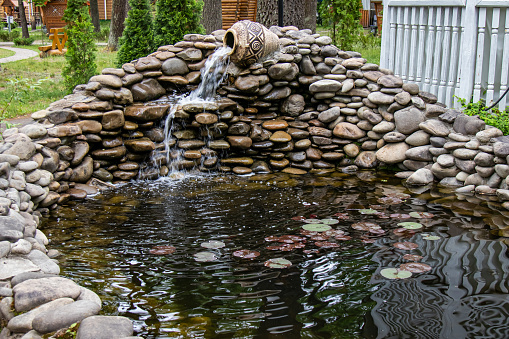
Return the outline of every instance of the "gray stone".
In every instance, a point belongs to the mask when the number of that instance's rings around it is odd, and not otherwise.
[[[480,152],[475,156],[473,160],[477,165],[486,167],[491,166],[491,167],[495,165],[494,160],[494,155],[483,152]]]
[[[470,137],[469,136],[458,133],[451,132],[448,136],[451,140],[461,142],[468,142],[470,141]]]
[[[475,172],[475,166],[476,166],[475,162],[471,160],[467,160],[455,159],[455,163],[458,168],[467,173],[471,173],[470,174]]]
[[[433,156],[429,151],[430,145],[425,145],[427,146],[421,146],[415,147],[408,149],[405,153],[406,158],[417,161],[431,161],[433,160]]]
[[[18,163],[17,168],[21,171],[25,172],[29,172],[34,170],[38,168],[38,163],[34,161],[25,161]]]
[[[14,242],[22,238],[25,226],[23,221],[13,217],[9,216],[0,216],[0,241],[6,240],[9,241]],[[20,201],[15,201],[19,205]]]
[[[341,92],[346,93],[353,89],[354,87],[354,81],[351,79],[346,79],[342,84]]]
[[[333,131],[334,135],[340,138],[357,140],[365,136],[366,133],[355,125],[350,123],[345,122],[341,122],[336,125]]]
[[[445,167],[450,167],[455,166],[455,159],[452,155],[448,154],[443,154],[439,156],[438,157],[436,161],[440,166]]]
[[[311,84],[309,87],[309,91],[312,93],[325,92],[336,92],[340,90],[342,85],[341,86],[341,82],[333,80],[329,80],[325,79],[326,80],[320,80]]]
[[[60,329],[68,327],[74,323],[79,322],[88,317],[95,315],[100,311],[100,307],[94,302],[86,300],[80,300],[53,310],[44,312],[35,317],[32,323],[33,328],[38,332],[43,334],[53,332]]]
[[[75,283],[72,280],[60,277],[48,277],[50,278],[30,279],[22,282],[14,286],[15,304],[16,311],[21,312],[30,310],[45,303],[61,298],[70,298],[75,299],[80,295],[81,291],[80,286]]]
[[[408,135],[418,130],[421,122],[425,121],[425,116],[423,112],[419,110],[414,107],[411,107],[395,112],[394,117],[396,128],[399,132],[403,133]]]
[[[378,84],[385,87],[392,88],[396,88],[400,87],[404,84],[403,83],[402,79],[393,75],[385,75],[379,78],[378,77],[377,84]]]
[[[90,78],[89,82],[98,82],[102,85],[114,88],[118,88],[122,87],[122,83],[121,79],[117,76],[113,75],[97,75]]]
[[[496,164],[494,168],[496,172],[500,177],[505,178],[508,176],[509,176],[509,166],[505,164]]]
[[[34,197],[39,197],[45,193],[46,193],[46,189],[45,191],[41,186],[28,183],[27,182],[25,189],[25,190],[31,197],[36,198]]]
[[[200,49],[192,48],[188,48],[178,53],[177,54],[178,57],[184,60],[194,62],[202,60],[203,56],[202,52]]]
[[[439,163],[434,163],[431,168],[432,174],[438,178],[438,179],[442,179],[446,177],[455,177],[460,171],[457,167],[453,166],[454,167],[443,167],[438,164]]]
[[[379,92],[372,92],[367,96],[368,100],[377,105],[389,105],[393,103],[395,99],[393,95],[383,94],[385,93]]]
[[[496,189],[492,188],[487,185],[480,185],[475,188],[475,192],[476,194],[491,195],[496,195]]]
[[[43,273],[52,274],[58,274],[60,273],[60,269],[58,265],[53,261],[44,253],[38,250],[32,250],[27,256],[27,258],[40,268]]]
[[[36,153],[36,149],[34,144],[29,137],[23,134],[19,134],[16,136],[16,140],[13,145],[13,146],[2,154],[8,155],[12,155],[17,156],[22,160],[28,160]],[[6,161],[2,159],[0,162]]]
[[[145,79],[140,83],[135,84],[131,88],[132,95],[134,100],[143,102],[152,100],[158,98],[166,93],[165,89],[161,86],[157,80],[153,79]]]
[[[88,300],[94,302],[100,307],[102,308],[102,303],[100,297],[94,292],[86,288],[81,286],[81,288],[80,286],[81,292],[77,300]]]
[[[183,75],[189,73],[189,70],[186,62],[179,58],[172,58],[168,59],[163,63],[161,68],[163,73],[170,76],[173,75]]]
[[[395,132],[390,132],[384,135],[383,137],[384,141],[388,142],[389,143],[395,143],[403,141],[406,139],[406,135],[403,134],[399,132],[393,131]]]
[[[504,134],[497,128],[488,128],[484,130],[477,133],[476,134],[476,138],[482,143],[488,143],[492,138],[496,138],[501,136]]]
[[[423,168],[416,171],[411,175],[407,178],[406,184],[411,185],[426,185],[432,183],[434,179],[433,174],[429,169]]]
[[[378,164],[376,153],[372,151],[362,151],[356,158],[354,162],[355,165],[361,168],[373,168],[377,166]]]
[[[275,87],[274,89],[262,98],[263,100],[270,101],[278,101],[286,98],[290,96],[292,90],[288,87]]]
[[[454,119],[453,129],[457,132],[466,135],[474,135],[480,131],[484,130],[485,126],[485,122],[475,116],[469,116],[462,114],[458,114]],[[441,118],[445,115],[442,115],[441,117]],[[446,114],[448,113],[443,113]]]
[[[475,156],[480,152],[476,150],[472,150],[460,148],[459,149],[455,149],[452,153],[456,158],[463,160],[472,160],[476,157]]]
[[[129,318],[118,316],[91,316],[82,321],[77,333],[76,339],[118,339],[130,336],[133,334],[133,326],[131,321]]]
[[[495,171],[493,167],[487,167],[479,166],[475,166],[475,169],[476,171],[481,177],[486,178],[487,178],[494,174]]]
[[[11,331],[16,332],[27,332],[32,330],[32,323],[35,317],[40,314],[48,311],[52,311],[58,308],[63,306],[74,302],[74,300],[70,298],[61,298],[54,300],[35,308],[28,312],[22,314],[15,317],[10,320],[7,326]]]
[[[268,68],[268,74],[272,79],[277,80],[293,81],[297,75],[299,71],[298,66],[294,63],[279,63],[272,66]]]
[[[388,164],[393,164],[402,162],[407,159],[405,155],[406,151],[410,149],[409,145],[403,142],[398,143],[391,143],[384,146],[376,152],[377,159],[382,162]]]
[[[32,244],[28,241],[24,239],[19,239],[16,243],[12,244],[11,250],[11,254],[16,255],[24,255],[29,254],[32,249]]]
[[[446,177],[441,180],[438,185],[445,187],[459,187],[463,186],[463,183],[459,181],[454,177]]]
[[[295,117],[301,114],[304,110],[305,105],[305,101],[303,96],[299,94],[293,94],[288,97],[283,103],[281,107],[281,111],[285,114],[290,116]]]
[[[434,136],[443,137],[444,137],[448,136],[450,132],[448,127],[442,122],[438,120],[434,119],[429,119],[419,124],[419,128],[430,134]]]
[[[374,126],[373,125],[372,131],[376,133],[379,133],[384,134],[393,131],[395,128],[395,124],[391,122],[387,121],[384,120]]]
[[[404,106],[408,105],[411,101],[411,95],[407,92],[402,92],[395,95],[395,101],[400,105]]]
[[[23,258],[17,257],[10,258],[0,258],[0,280],[3,280],[11,278],[21,273],[28,272],[33,272],[41,270],[29,260]]]
[[[0,259],[3,258],[7,257],[9,255],[11,247],[11,243],[8,241],[0,241]]]
[[[412,146],[423,146],[429,144],[430,139],[430,135],[424,131],[422,130],[418,130],[407,137],[405,140],[406,143]]]
[[[480,185],[484,185],[487,181],[488,180],[482,177],[477,173],[475,173],[470,175],[466,178],[466,179],[464,183],[466,186],[471,185],[479,186]]]
[[[465,194],[473,193],[475,190],[475,185],[467,185],[456,189],[455,191],[456,193]]]
[[[407,169],[411,171],[415,171],[419,169],[424,168],[429,165],[429,162],[425,162],[412,160],[406,160],[404,161],[403,162],[403,166],[407,168]]]
[[[319,120],[324,123],[329,123],[335,121],[341,114],[341,109],[338,107],[333,107],[329,109],[322,112],[318,115],[318,120]]]
[[[499,199],[500,200],[504,201],[508,201],[509,199],[509,190],[507,189],[497,189],[496,194]]]
[[[34,139],[38,139],[44,137],[47,133],[47,128],[39,124],[29,124],[20,128],[19,132],[24,134],[28,136],[29,138]]]

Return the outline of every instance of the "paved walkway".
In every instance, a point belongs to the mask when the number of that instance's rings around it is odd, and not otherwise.
[[[16,53],[15,55],[8,57],[4,58],[0,58],[0,64],[5,63],[21,60],[30,58],[35,57],[39,55],[40,54],[36,52],[31,50],[21,48],[9,47],[4,45],[0,45],[0,48],[12,51]]]

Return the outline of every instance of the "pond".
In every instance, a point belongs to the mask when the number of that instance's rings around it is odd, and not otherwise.
[[[508,338],[509,332],[506,322],[509,315],[509,264],[506,241],[498,229],[508,224],[507,212],[498,209],[497,203],[472,197],[458,197],[450,191],[439,189],[408,191],[392,173],[368,172],[349,174],[334,172],[321,175],[292,176],[287,174],[272,174],[249,176],[189,175],[177,180],[138,181],[60,209],[45,221],[42,229],[51,241],[49,248],[61,250],[62,274],[97,293],[103,301],[103,315],[124,315],[133,320],[136,334],[149,338]],[[291,262],[273,263],[275,258],[283,258]],[[404,269],[392,273],[386,268],[400,268]]]

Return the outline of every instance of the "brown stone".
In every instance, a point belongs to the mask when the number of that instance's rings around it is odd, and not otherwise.
[[[70,188],[67,192],[69,195],[71,200],[82,200],[86,198],[87,194],[88,193],[84,190],[76,188]]]
[[[77,141],[72,144],[74,156],[71,161],[71,165],[75,166],[82,162],[84,158],[88,153],[90,149],[88,142],[84,141]]]
[[[69,124],[67,125],[62,125],[54,127],[48,129],[48,135],[51,137],[59,137],[57,138],[79,135],[82,133],[81,129],[78,125],[74,124]]]
[[[216,114],[206,113],[200,113],[195,116],[195,120],[199,123],[203,125],[210,125],[215,123],[218,121],[218,117]]]
[[[187,159],[200,159],[202,156],[201,152],[198,150],[188,150],[184,152],[184,157]]]
[[[323,154],[324,153],[320,150],[316,148],[310,148],[306,150],[306,155],[307,159],[314,161],[317,161],[321,159]]]
[[[124,171],[137,171],[139,168],[139,164],[135,162],[124,162],[126,163],[122,163],[118,164],[118,169]]]
[[[345,154],[337,152],[327,152],[322,154],[322,158],[327,161],[334,162],[342,160],[345,156]]]
[[[248,149],[251,147],[252,143],[252,139],[248,137],[244,136],[229,136],[228,135],[227,140],[231,146],[232,147],[244,149]]]
[[[350,123],[344,122],[340,122],[342,123],[337,124],[334,129],[333,132],[334,135],[340,138],[351,139],[355,140],[364,137],[366,134],[366,132],[362,130],[355,125]]]
[[[306,149],[310,147],[312,143],[311,142],[309,139],[303,139],[301,140],[297,140],[299,141],[295,142],[295,148],[300,149]]]
[[[221,159],[221,164],[228,165],[234,165],[249,166],[253,164],[253,159],[249,157],[237,157],[233,158],[229,158]]]
[[[288,167],[289,168],[284,168],[281,172],[289,174],[298,175],[308,174],[306,170],[296,168]]]
[[[270,136],[269,140],[276,143],[283,143],[288,142],[292,140],[292,137],[287,133],[283,131],[276,131],[275,133]]]
[[[247,167],[237,166],[232,169],[232,171],[236,174],[241,175],[248,174],[252,173],[252,170],[249,168]]]
[[[132,118],[139,121],[147,121],[156,120],[162,118],[166,113],[168,111],[169,105],[144,105],[136,104],[126,107],[124,114],[126,118],[127,117]]]
[[[204,146],[205,146],[205,142],[204,142],[200,140],[182,140],[178,142],[178,147],[184,149],[198,149]]]
[[[141,58],[136,62],[135,69],[140,72],[145,71],[159,70],[161,68],[162,62],[158,59],[154,57],[150,56]]]
[[[81,127],[82,133],[99,133],[102,129],[102,125],[100,122],[93,120],[84,120],[77,122],[77,125]]]
[[[81,112],[85,112],[89,110],[89,105],[85,103],[79,102],[80,103],[75,103],[71,108],[76,111]]]
[[[172,83],[176,85],[185,85],[189,84],[189,80],[182,76],[176,75],[172,76],[162,75],[163,76],[159,76],[158,79],[161,82],[167,82]]]
[[[288,159],[284,159],[278,160],[274,159],[270,159],[270,161],[269,162],[272,167],[276,169],[282,169],[288,166],[290,163]]]
[[[86,157],[79,166],[73,169],[70,179],[70,181],[77,182],[85,183],[86,182],[91,178],[93,171],[93,161],[91,157]]]
[[[137,176],[138,172],[136,171],[114,171],[113,174],[114,177],[119,179],[122,180],[129,180],[133,179]]]
[[[146,138],[141,138],[139,139],[133,139],[124,141],[125,146],[130,150],[136,152],[149,152],[155,149],[155,144],[150,139]]]
[[[127,150],[126,150],[125,146],[120,146],[118,147],[106,149],[101,149],[93,151],[92,154],[95,158],[100,159],[108,160],[121,158],[125,155]]]
[[[102,119],[102,125],[105,130],[112,130],[120,128],[124,126],[125,121],[123,112],[120,110],[116,110],[108,112],[107,112],[103,114]]]
[[[268,130],[282,130],[287,128],[288,127],[288,123],[286,121],[282,120],[271,120],[263,122],[262,127]]]

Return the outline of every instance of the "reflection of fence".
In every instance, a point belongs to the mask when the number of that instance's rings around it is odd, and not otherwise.
[[[420,252],[426,256],[422,261],[432,266],[432,271],[407,280],[397,281],[386,281],[371,297],[377,304],[370,313],[378,331],[378,338],[396,338],[411,337],[434,338],[509,338],[509,328],[505,325],[509,312],[509,259],[507,255],[507,245],[500,241],[475,239],[472,232],[436,241],[429,241],[417,238],[410,240],[419,244]],[[399,255],[394,255],[392,249],[383,253],[378,251],[373,260],[379,262],[382,268],[389,267],[397,267],[402,261]],[[422,335],[415,336],[416,331]]]
[[[462,98],[478,100],[485,99],[488,104],[497,99],[507,89],[509,80],[509,1],[495,0],[436,0],[432,1],[412,0],[393,0],[384,2],[384,17],[382,41],[381,62],[382,67],[391,69],[406,82],[418,83],[421,89],[437,95],[440,101],[450,106],[454,105],[454,95]],[[500,109],[509,105],[509,98],[504,98],[499,105]]]

